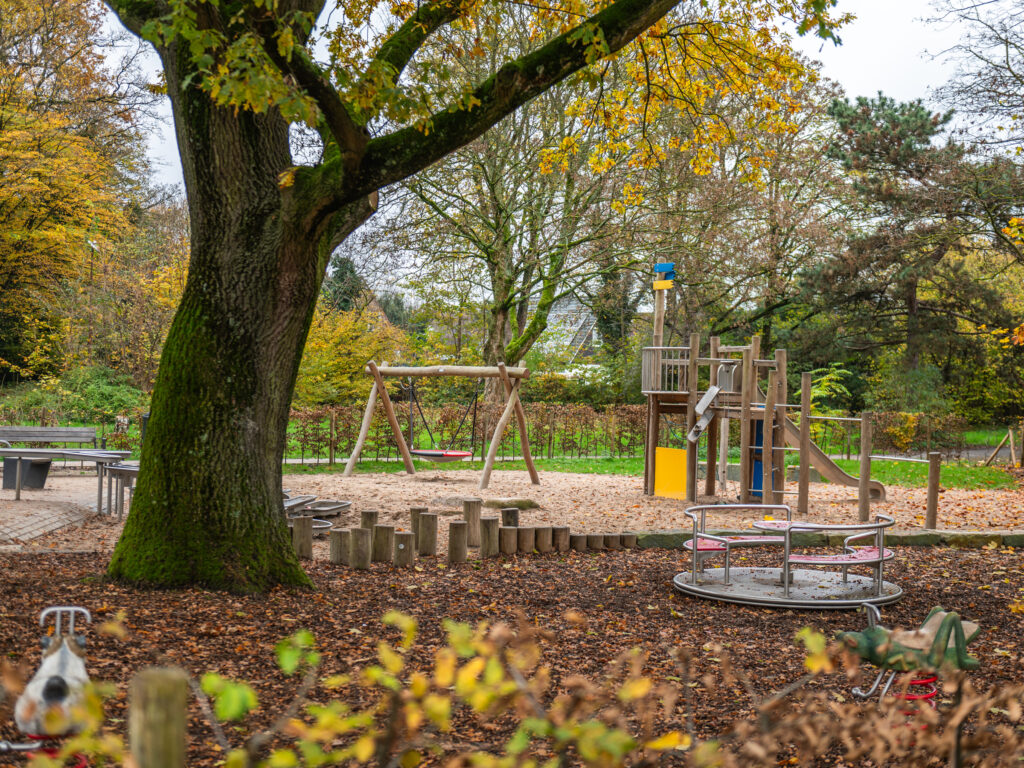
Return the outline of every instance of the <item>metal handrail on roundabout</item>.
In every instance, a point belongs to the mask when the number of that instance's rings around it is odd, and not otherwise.
[[[884,562],[894,557],[894,552],[885,548],[885,530],[894,524],[894,518],[880,513],[872,523],[840,524],[794,522],[788,505],[727,504],[723,505],[701,505],[688,508],[685,513],[693,522],[693,536],[684,546],[691,552],[691,568],[674,576],[673,585],[678,591],[692,596],[739,604],[769,607],[828,610],[853,610],[865,604],[882,605],[901,599],[902,588],[883,579]],[[785,512],[786,520],[763,519],[752,524],[753,534],[714,534],[706,532],[707,512],[747,510],[765,513]],[[793,552],[793,533],[848,533],[839,552],[802,554]],[[731,552],[738,547],[776,546],[783,548],[780,567],[732,567]],[[704,560],[721,553],[725,557],[724,568],[704,569]],[[869,566],[873,572],[871,576],[850,573],[850,567]],[[793,564],[838,567],[839,571],[791,567]],[[871,539],[866,546],[853,546],[864,539]],[[761,532],[777,533],[782,535],[765,535]]]

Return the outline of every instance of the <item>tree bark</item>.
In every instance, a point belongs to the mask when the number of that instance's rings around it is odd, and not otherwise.
[[[189,203],[192,239],[188,280],[163,350],[132,510],[108,568],[112,578],[161,587],[196,584],[242,592],[262,591],[276,584],[310,585],[292,549],[282,506],[281,471],[292,392],[312,312],[326,266],[327,241],[353,230],[373,212],[368,203],[349,207],[310,232],[309,222],[292,215],[302,186],[280,187],[277,177],[291,165],[287,124],[274,109],[262,115],[219,108],[196,86],[180,89],[188,53],[173,45],[161,52],[168,80]]]

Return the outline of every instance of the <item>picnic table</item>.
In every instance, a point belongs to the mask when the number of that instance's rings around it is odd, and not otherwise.
[[[97,512],[103,512],[103,483],[106,467],[120,462],[131,455],[131,451],[65,449],[0,448],[0,458],[17,458],[16,467],[15,500],[21,500],[22,480],[21,459],[60,458],[81,461],[94,462],[97,467]]]

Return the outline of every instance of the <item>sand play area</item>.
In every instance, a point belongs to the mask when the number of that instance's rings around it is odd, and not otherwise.
[[[526,471],[494,471],[489,490],[478,492],[479,471],[427,469],[411,477],[401,472],[356,475],[345,479],[341,474],[285,475],[283,485],[295,494],[312,494],[324,499],[353,500],[352,510],[341,517],[340,526],[357,524],[360,509],[379,509],[381,522],[407,529],[410,506],[426,506],[444,516],[461,515],[462,498],[481,497],[500,506],[503,499],[529,499],[538,506],[521,512],[522,525],[567,525],[578,532],[616,532],[689,528],[689,519],[684,516],[685,502],[642,495],[642,477],[542,472],[540,486],[532,486]],[[95,514],[96,478],[88,471],[57,470],[50,477],[44,490],[24,491],[21,501],[14,501],[14,491],[0,491],[0,545],[9,548],[110,551],[120,533],[120,521]],[[959,530],[1004,530],[1024,528],[1024,489],[1008,490],[943,490],[939,504],[939,528]],[[811,508],[807,519],[822,522],[857,522],[856,489],[821,483],[810,484]],[[923,527],[926,496],[925,488],[887,487],[887,501],[873,504],[871,510],[895,516],[897,530]],[[728,527],[748,525],[753,516],[718,513],[714,524]],[[736,483],[729,483],[729,493],[701,501],[735,502]],[[440,527],[443,548],[447,526],[443,522]],[[31,523],[39,519],[50,521],[46,526]],[[795,505],[795,495],[786,498]]]

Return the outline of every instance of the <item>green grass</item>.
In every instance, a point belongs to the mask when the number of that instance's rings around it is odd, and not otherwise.
[[[571,473],[643,476],[643,458],[630,458],[573,459],[567,458],[539,459],[535,462],[540,472],[566,472]],[[1016,484],[1014,477],[999,468],[974,466],[963,464],[947,464],[942,467],[941,484],[943,488],[978,489],[1014,488]],[[887,485],[910,487],[925,487],[927,483],[927,464],[887,461],[873,461],[871,477]],[[283,469],[284,474],[325,474],[342,472],[344,464],[339,462],[332,467],[323,462],[319,466],[311,465],[285,464]],[[434,464],[417,460],[417,470],[423,472],[434,470],[482,470],[483,461]],[[403,472],[402,462],[364,461],[357,465],[357,473],[362,474]],[[495,464],[497,470],[526,470],[523,461],[506,461]],[[840,460],[836,464],[855,477],[860,467],[857,460]]]
[[[962,434],[967,445],[975,446],[980,445],[990,446],[995,447],[1006,435],[1008,429],[1004,426],[993,426],[989,427],[975,427],[968,430]]]
[[[962,464],[946,464],[941,467],[940,487],[963,489],[984,489],[1013,488],[1016,484],[1014,477],[1000,468],[977,466]],[[928,465],[921,463],[886,461],[872,461],[871,477],[886,485],[910,487],[927,487]],[[859,460],[840,460],[835,462],[849,474],[856,476],[859,471]]]
[[[608,458],[588,459],[568,458],[536,459],[535,464],[539,472],[556,472],[639,476],[643,474],[644,462],[642,456],[633,458]],[[344,462],[337,463],[332,467],[322,462],[319,466],[307,464],[284,464],[283,474],[323,474],[338,473],[344,470]],[[435,470],[483,470],[483,461],[464,462],[464,461],[441,464],[422,461],[415,461],[417,471],[424,472]],[[362,461],[357,464],[356,472],[360,474],[383,473],[395,473],[404,471],[402,462]],[[525,464],[522,460],[496,462],[495,468],[499,470],[526,470]]]

